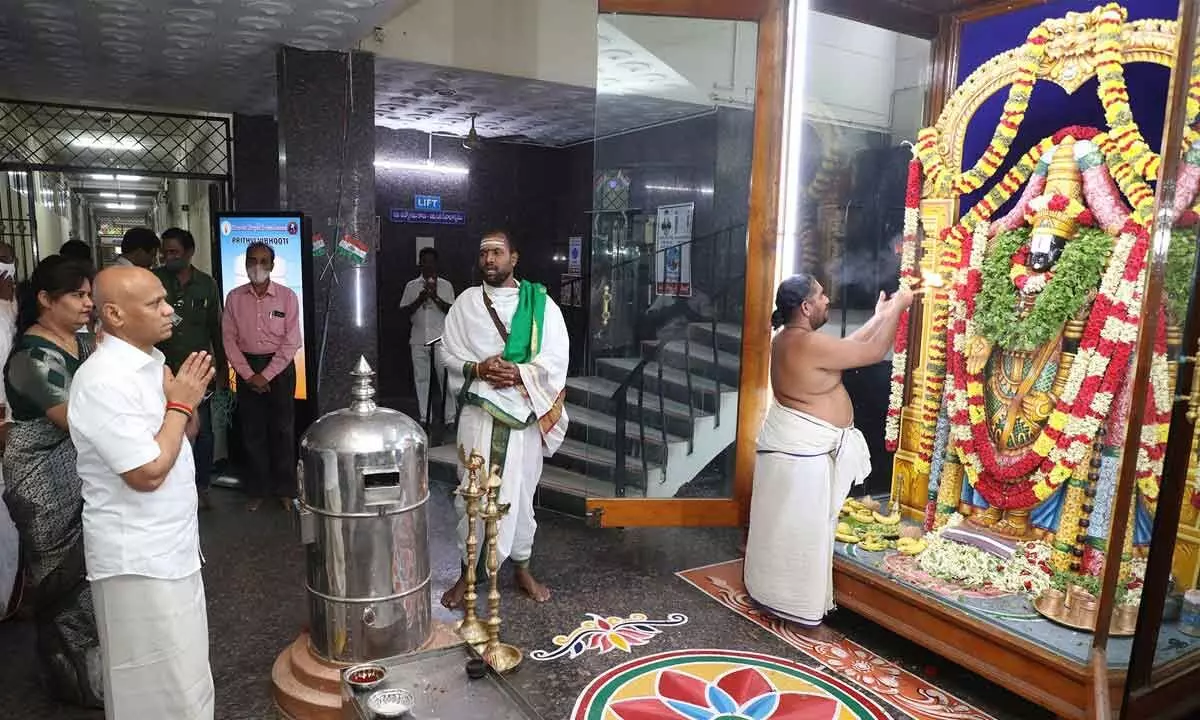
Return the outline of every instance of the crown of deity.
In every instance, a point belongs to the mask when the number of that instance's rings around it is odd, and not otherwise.
[[[1035,213],[1031,225],[1034,234],[1046,233],[1068,240],[1075,235],[1080,213],[1084,208],[1081,176],[1074,152],[1075,138],[1068,136],[1054,149],[1043,194],[1029,205]]]

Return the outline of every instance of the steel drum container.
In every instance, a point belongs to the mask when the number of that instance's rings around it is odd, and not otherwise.
[[[334,662],[355,663],[412,652],[425,644],[431,633],[430,562],[427,533],[427,503],[429,498],[426,434],[416,421],[399,412],[374,404],[373,371],[362,357],[351,374],[355,376],[351,407],[325,414],[308,428],[300,442],[298,511],[301,540],[306,546],[311,643],[316,654]]]

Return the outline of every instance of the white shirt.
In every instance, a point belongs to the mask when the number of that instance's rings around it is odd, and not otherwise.
[[[126,267],[132,267],[135,265],[123,255],[118,254],[114,261],[113,265],[117,266]]]
[[[424,345],[441,337],[444,331],[446,315],[432,299],[427,299],[412,313],[412,329],[410,337],[410,345],[417,346]],[[400,303],[400,307],[406,307],[415,301],[426,284],[424,277],[419,277],[406,284]],[[455,296],[451,283],[443,278],[437,277],[437,296],[448,304],[453,304]]]
[[[12,348],[16,332],[17,310],[17,302],[10,300],[0,300],[0,358],[7,359]],[[11,408],[7,405],[5,384],[0,380],[0,404],[5,405],[5,416],[0,418],[0,422],[9,422],[12,417]]]
[[[77,470],[82,481],[83,509],[82,515],[88,580],[95,581],[118,575],[135,575],[161,579],[181,579],[201,569],[194,462],[190,443],[183,439],[178,458],[160,487],[148,493],[132,489],[120,475],[154,461],[161,453],[155,438],[165,418],[166,399],[163,389],[164,356],[155,348],[150,355],[109,334],[72,378],[68,406],[68,423],[77,452]]]

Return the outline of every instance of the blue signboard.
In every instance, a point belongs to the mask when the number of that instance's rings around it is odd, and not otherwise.
[[[390,209],[390,221],[397,223],[421,224],[456,225],[466,225],[466,213],[459,211],[426,211],[402,209]]]
[[[442,209],[441,197],[436,195],[425,195],[415,194],[413,204],[414,210],[423,211],[429,211],[440,212]]]

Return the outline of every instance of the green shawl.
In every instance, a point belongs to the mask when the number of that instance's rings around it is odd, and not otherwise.
[[[544,324],[544,315],[547,296],[547,290],[543,285],[523,280],[519,282],[519,295],[518,304],[513,316],[509,334],[502,357],[506,361],[518,364],[528,363],[537,355],[541,347]]]

